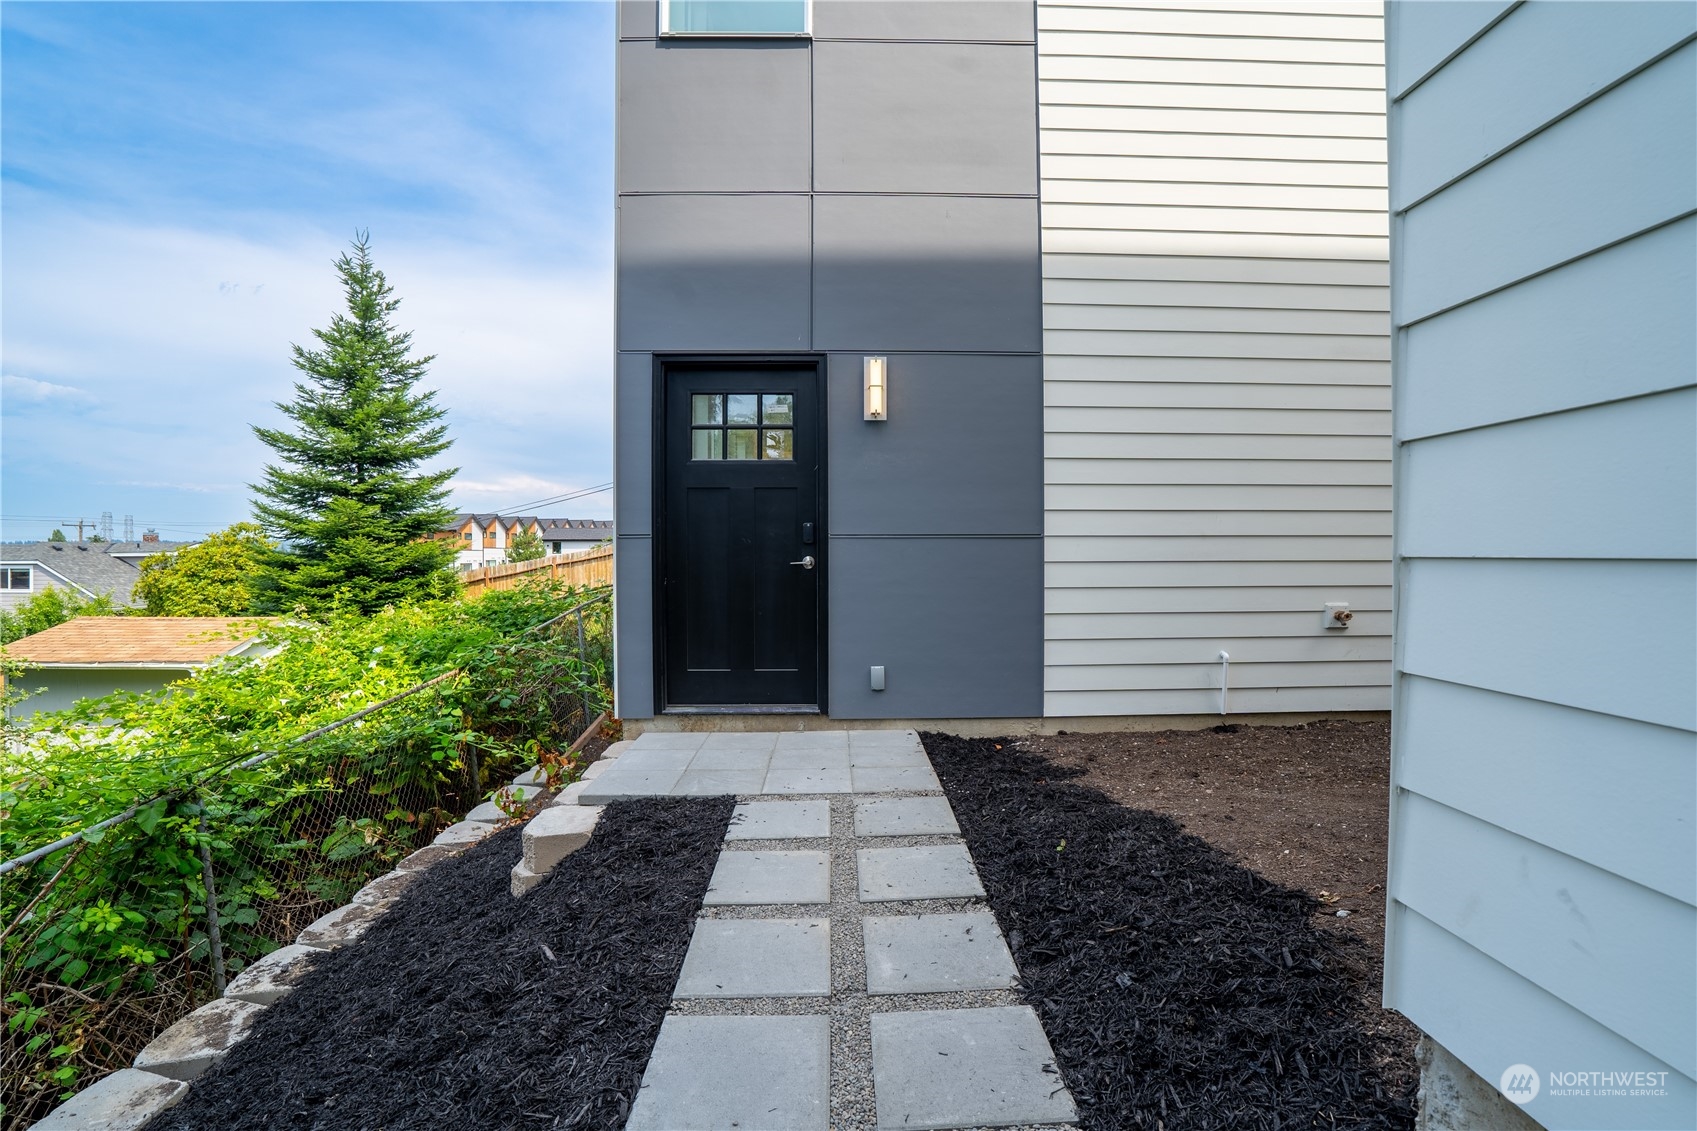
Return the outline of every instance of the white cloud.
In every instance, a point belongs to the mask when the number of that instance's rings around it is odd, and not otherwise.
[[[49,406],[70,408],[85,407],[95,403],[96,398],[86,390],[73,386],[38,380],[20,375],[6,374],[0,377],[0,403],[9,408],[20,406]]]
[[[270,454],[251,434],[249,424],[283,425],[272,402],[290,400],[298,374],[288,363],[290,344],[312,344],[312,328],[325,326],[343,299],[330,261],[346,247],[346,238],[302,228],[247,236],[99,219],[63,209],[33,210],[29,220],[8,229],[6,274],[31,283],[5,289],[7,366],[40,374],[40,378],[6,377],[6,402],[96,411],[102,443],[68,445],[89,427],[43,409],[32,414],[32,428],[7,434],[8,464],[51,463],[86,483],[158,487],[170,484],[203,498],[193,509],[212,507],[200,486],[223,479],[225,498],[208,517],[222,522],[247,510],[241,484],[257,481]],[[437,354],[425,383],[438,390],[455,445],[443,459],[462,470],[452,489],[456,506],[498,507],[611,479],[612,293],[610,255],[580,265],[527,261],[508,251],[443,240],[390,239],[373,232],[374,255],[403,300],[396,323],[413,331],[416,352]],[[594,518],[611,512],[607,496],[591,496],[566,513]]]

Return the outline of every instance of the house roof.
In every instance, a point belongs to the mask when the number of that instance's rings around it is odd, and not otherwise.
[[[56,576],[60,584],[76,588],[91,596],[110,594],[116,604],[126,606],[132,604],[131,587],[140,574],[135,562],[109,554],[104,548],[112,544],[63,542],[0,544],[0,565],[35,565]]]
[[[14,642],[3,649],[5,657],[35,666],[194,666],[245,649],[262,626],[262,618],[93,616],[77,618]]]
[[[184,541],[157,541],[155,542],[117,542],[97,544],[97,548],[113,557],[140,559],[160,552],[173,552],[199,543]]]
[[[552,539],[581,541],[586,540],[598,540],[611,534],[614,526],[612,520],[547,520],[540,533],[540,537],[544,540]]]
[[[475,521],[480,527],[487,529],[499,523],[505,528],[538,526],[544,531],[555,529],[578,531],[587,530],[600,530],[611,531],[613,524],[611,520],[577,519],[559,517],[519,516],[507,516],[490,513],[459,513],[440,529],[449,532],[459,530],[469,522]]]

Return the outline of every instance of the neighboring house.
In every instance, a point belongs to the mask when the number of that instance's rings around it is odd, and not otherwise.
[[[36,692],[15,710],[18,717],[66,709],[81,699],[99,697],[118,691],[150,692],[162,689],[221,657],[253,654],[259,623],[253,618],[100,616],[79,617],[4,646],[4,658],[27,665],[13,685]]]
[[[1196,717],[1221,711],[1225,675],[1231,712],[1285,717],[1385,710],[1390,704],[1389,336],[1382,23],[1376,4],[954,2],[625,0],[619,26],[616,443],[619,715],[632,720],[700,710],[821,711],[839,718],[970,719]]]
[[[615,524],[610,520],[544,519],[539,535],[547,554],[568,553],[590,549],[612,537]]]
[[[613,522],[601,520],[576,520],[567,518],[463,513],[457,515],[437,533],[436,539],[453,541],[460,547],[454,565],[461,570],[505,562],[512,539],[521,531],[537,533],[549,553],[559,553],[588,548],[612,536]]]
[[[1428,1034],[1427,1092],[1454,1127],[1585,1129],[1697,1128],[1697,559],[1697,7],[1689,3],[1392,3],[1389,8],[1396,335],[1397,661],[1385,1000]]]
[[[173,552],[193,543],[122,543],[40,542],[0,544],[0,608],[12,608],[48,588],[61,588],[85,598],[109,595],[120,608],[134,605],[130,589],[139,576],[139,560],[154,553]]]

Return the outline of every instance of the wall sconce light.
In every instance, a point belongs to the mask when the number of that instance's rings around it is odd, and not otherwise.
[[[868,356],[863,358],[864,419],[868,421],[887,421],[887,358],[883,356]]]

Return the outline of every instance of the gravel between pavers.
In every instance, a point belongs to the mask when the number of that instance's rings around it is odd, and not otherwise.
[[[1399,1065],[1397,1048],[1361,1003],[1359,940],[1314,926],[1312,896],[1267,881],[1162,815],[1119,804],[1105,794],[1069,780],[1081,774],[998,740],[922,734],[1020,971],[1023,994],[1041,1017],[1084,1127],[1096,1131],[1162,1128],[1231,1131],[1320,1127],[1402,1129],[1412,1127],[1414,1080]]]
[[[702,917],[720,919],[830,917],[832,994],[828,998],[695,999],[674,1001],[670,1011],[677,1015],[831,1015],[830,1127],[835,1131],[875,1131],[877,1123],[872,1071],[871,1016],[875,1013],[1023,1005],[1025,1000],[1015,991],[959,991],[946,993],[868,996],[862,916],[919,915],[984,910],[982,899],[959,898],[863,904],[859,901],[855,849],[961,843],[957,836],[854,837],[853,808],[856,799],[928,795],[908,792],[871,795],[832,794],[785,796],[783,800],[828,800],[832,806],[830,838],[726,842],[726,851],[827,850],[832,854],[829,904],[705,907]],[[1061,1125],[1028,1125],[996,1131],[1071,1131]],[[739,801],[772,800],[768,798],[741,797]]]
[[[433,864],[356,943],[320,957],[295,992],[262,1012],[250,1036],[192,1086],[181,1104],[151,1121],[147,1131],[435,1131],[447,1127],[484,1129],[565,1128],[605,1131],[623,1126],[664,1017],[733,807],[729,798],[625,801],[607,807],[593,837],[520,900],[509,894],[510,870],[519,857],[521,828],[504,829],[461,855]]]

